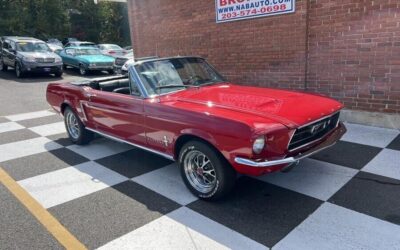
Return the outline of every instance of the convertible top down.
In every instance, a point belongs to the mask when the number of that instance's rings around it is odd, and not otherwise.
[[[83,144],[90,142],[94,133],[141,148],[178,162],[184,182],[191,191],[200,198],[212,200],[222,197],[229,192],[235,183],[236,173],[258,175],[287,170],[296,165],[298,161],[330,146],[339,140],[346,131],[344,125],[339,122],[339,113],[343,105],[332,99],[318,95],[283,90],[236,85],[227,81],[211,66],[204,59],[197,57],[174,57],[170,58],[154,58],[135,62],[129,69],[129,76],[117,76],[67,83],[54,83],[49,85],[47,91],[47,100],[54,109],[64,115],[66,127],[69,137],[74,143]]]

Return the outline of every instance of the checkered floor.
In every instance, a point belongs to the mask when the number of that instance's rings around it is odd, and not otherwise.
[[[178,169],[174,163],[138,149],[99,137],[89,145],[83,147],[69,144],[61,118],[48,110],[0,118],[0,165],[89,249],[145,249],[149,248],[176,249],[217,249],[221,248],[250,249],[400,249],[400,131],[351,124],[347,124],[348,132],[337,145],[301,162],[291,173],[276,173],[258,178],[240,177],[232,194],[223,201],[210,203],[199,200],[188,192],[181,180]]]

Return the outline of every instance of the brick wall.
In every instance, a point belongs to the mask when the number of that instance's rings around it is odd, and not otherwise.
[[[192,1],[184,0],[128,0],[130,12],[130,21],[135,53],[136,57],[149,56],[199,55],[206,58],[231,81],[244,84],[294,89],[305,89],[329,95],[345,103],[347,108],[381,112],[400,113],[400,0],[296,0],[296,13],[217,24],[215,24],[215,4],[213,0]]]

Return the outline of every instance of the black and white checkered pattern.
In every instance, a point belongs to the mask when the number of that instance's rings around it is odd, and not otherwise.
[[[114,249],[217,249],[221,248],[250,249],[400,249],[400,131],[351,124],[347,124],[348,132],[339,143],[309,159],[305,159],[291,173],[276,173],[257,178],[241,176],[233,192],[224,200],[210,203],[199,200],[188,191],[181,180],[176,164],[148,152],[102,138],[97,139],[87,146],[72,145],[67,138],[62,118],[49,111],[43,111],[0,118],[0,165],[25,189],[83,243],[89,248]]]

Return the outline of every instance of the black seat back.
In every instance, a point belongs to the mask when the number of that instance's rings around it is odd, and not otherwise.
[[[101,82],[99,82],[99,89],[102,91],[112,92],[116,89],[125,87],[129,87],[129,79],[119,79],[121,80],[116,80]]]

